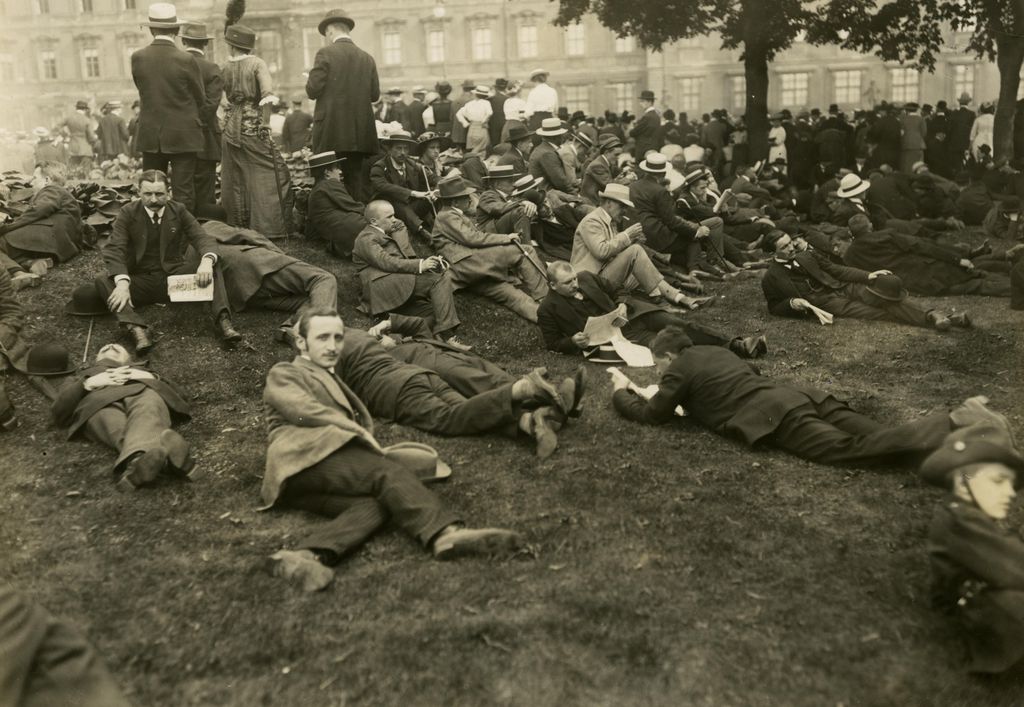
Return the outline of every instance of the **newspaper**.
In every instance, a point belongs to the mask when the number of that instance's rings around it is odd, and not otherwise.
[[[589,340],[590,345],[599,345],[611,342],[613,338],[617,333],[621,338],[621,332],[613,323],[620,318],[620,314],[616,309],[607,314],[597,317],[588,317],[583,333],[587,335]]]
[[[195,273],[185,275],[172,275],[167,278],[168,297],[171,302],[204,302],[213,300],[213,290],[214,286],[212,281],[205,287],[200,288],[197,284]]]

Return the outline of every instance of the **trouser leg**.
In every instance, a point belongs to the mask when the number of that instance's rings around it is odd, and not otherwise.
[[[976,277],[963,282],[948,286],[944,290],[944,294],[971,295],[999,297],[1011,297],[1011,282],[1009,277],[988,273],[983,277]]]
[[[287,311],[294,312],[307,302],[314,307],[337,307],[337,288],[336,277],[325,270],[302,262],[296,262],[264,277],[259,290],[249,301],[249,306],[278,311]]]
[[[543,265],[533,246],[524,244],[523,248],[526,252],[521,258],[515,268],[527,294],[535,300],[542,300],[548,293],[549,288],[546,277],[546,273],[542,272]]]
[[[602,267],[599,274],[611,281],[630,289],[639,289],[645,294],[649,294],[657,290],[659,283],[664,279],[639,244],[632,244],[615,256]]]
[[[397,422],[426,431],[448,436],[474,435],[504,427],[516,421],[512,395],[512,382],[470,398],[465,398],[457,393],[434,373],[424,373],[411,378],[401,390],[397,406]]]
[[[460,323],[456,310],[454,296],[454,289],[451,278],[447,272],[439,275],[434,275],[428,280],[424,280],[422,275],[417,277],[417,289],[421,288],[421,280],[428,286],[427,295],[431,304],[435,323],[434,331],[438,333],[448,332],[456,328]]]
[[[127,325],[146,327],[146,322],[138,313],[135,308],[155,303],[167,303],[168,299],[166,285],[166,274],[162,273],[136,273],[131,276],[129,288],[131,302],[115,315],[119,323]],[[114,289],[115,285],[113,278],[106,276],[100,276],[95,280],[97,288],[103,298],[107,299]]]
[[[530,322],[536,323],[539,305],[537,300],[516,287],[511,282],[505,281],[485,280],[472,285],[469,289],[501,305]]]
[[[216,203],[215,186],[217,161],[201,159],[197,159],[195,171],[195,198],[196,208],[207,205],[212,205]]]
[[[125,406],[127,417],[119,461],[125,460],[136,452],[149,450],[158,447],[160,434],[171,427],[171,418],[166,404],[160,395],[148,388],[138,394],[122,400]]]
[[[345,184],[351,196],[358,201],[368,203],[371,198],[368,175],[368,167],[365,153],[359,152],[338,151],[337,155],[346,159],[340,164]]]
[[[190,213],[194,213],[196,204],[195,180],[196,166],[196,153],[174,153],[167,156],[171,172],[170,176],[173,199],[183,204]]]

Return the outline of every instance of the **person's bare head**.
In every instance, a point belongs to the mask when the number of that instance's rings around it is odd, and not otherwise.
[[[143,170],[138,179],[138,190],[140,199],[146,207],[157,211],[165,205],[169,199],[169,181],[167,175],[159,170]]]
[[[871,232],[872,224],[869,218],[866,214],[859,213],[850,217],[848,223],[848,227],[851,233],[854,238]]]
[[[548,265],[547,272],[548,283],[553,291],[564,296],[574,296],[579,290],[578,277],[576,271],[570,263],[565,261],[554,261]]]
[[[98,365],[105,365],[113,367],[128,365],[131,359],[130,354],[124,346],[116,343],[108,343],[100,348],[95,357],[95,363]]]
[[[65,184],[67,176],[67,167],[62,163],[54,161],[45,161],[39,167],[39,173],[47,182],[61,186]]]
[[[396,221],[394,208],[388,201],[382,200],[375,200],[366,205],[364,212],[364,216],[369,223],[383,230],[388,231]]]

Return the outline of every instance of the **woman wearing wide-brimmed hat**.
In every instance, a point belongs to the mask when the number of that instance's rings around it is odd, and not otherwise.
[[[273,93],[270,72],[264,60],[252,54],[256,41],[255,31],[243,25],[233,24],[225,28],[224,40],[230,46],[230,57],[221,68],[227,105],[223,125],[221,178],[222,182],[221,197],[230,224],[250,228],[271,238],[287,236],[291,229],[292,194],[288,169],[270,135],[268,124],[270,107],[279,101]]]

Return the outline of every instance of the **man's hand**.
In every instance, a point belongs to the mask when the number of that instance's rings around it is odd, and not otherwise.
[[[580,349],[584,349],[589,347],[589,336],[583,332],[577,332],[576,334],[572,335],[571,339],[574,344]]]
[[[611,375],[613,391],[625,390],[629,390],[630,380],[626,376],[616,369],[609,369],[609,374]]]
[[[123,385],[129,378],[129,369],[126,365],[118,368],[111,369],[87,378],[84,382],[84,386],[87,391],[93,391],[105,387]]]
[[[392,324],[390,318],[387,318],[372,327],[368,328],[368,333],[376,338],[380,338],[391,329]]]
[[[702,225],[697,228],[695,235],[695,238],[699,239],[706,238],[710,235],[710,229],[706,226]]]
[[[196,272],[196,283],[199,288],[207,287],[213,281],[213,259],[208,257],[203,257]]]
[[[415,198],[420,198],[427,199],[431,201],[435,201],[439,197],[439,193],[435,190],[436,191],[417,191],[415,190],[411,192],[411,196]]]
[[[128,380],[151,380],[156,378],[151,372],[138,368],[127,367],[126,375]]]
[[[792,298],[789,303],[791,308],[796,311],[804,311],[808,310],[811,305],[810,302],[803,298]]]
[[[130,287],[129,282],[125,280],[121,280],[116,285],[107,300],[107,304],[108,308],[111,312],[118,313],[122,311],[126,305],[133,305],[130,294]]]
[[[632,243],[642,242],[644,238],[642,225],[638,223],[630,226],[624,232]]]
[[[427,272],[442,273],[446,269],[444,259],[439,255],[434,255],[420,261],[419,268],[419,273]]]
[[[521,239],[519,233],[512,233],[508,234],[509,244],[517,243],[521,243]]]
[[[531,219],[535,217],[537,213],[537,206],[533,202],[527,201],[520,202],[523,209],[525,215]]]
[[[960,259],[959,264],[961,267],[969,271],[973,271],[975,266],[971,260],[964,258],[965,259]]]
[[[868,274],[868,280],[871,281],[875,280],[878,277],[884,275],[892,275],[892,272],[888,270],[878,270]]]

